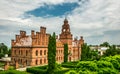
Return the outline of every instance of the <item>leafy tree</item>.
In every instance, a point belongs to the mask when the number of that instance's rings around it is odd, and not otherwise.
[[[64,62],[68,62],[68,44],[64,44]]]
[[[9,48],[8,52],[8,56],[11,56],[11,48]]]
[[[117,49],[115,45],[111,45],[113,46],[109,46],[109,50],[108,48],[104,54],[104,56],[110,56],[111,55],[112,56],[117,54],[119,52],[116,52],[120,50],[118,49]]]
[[[111,45],[107,42],[103,42],[103,43],[99,45],[102,46],[109,47]]]
[[[88,47],[86,43],[84,43],[81,48],[82,49],[81,52],[81,60],[84,61],[82,60],[87,60],[92,57],[91,56],[89,45]]]
[[[91,60],[99,60],[100,58],[100,56],[98,54],[98,50],[91,50]]]
[[[88,47],[87,43],[84,43],[81,48],[81,59],[82,61],[89,60],[98,60],[100,58],[98,54],[98,51],[96,50],[91,50],[89,46]]]
[[[3,43],[1,43],[0,46],[0,58],[4,56],[4,55],[8,53],[8,47]]]
[[[52,36],[50,35],[49,39],[48,50],[48,71],[47,69],[48,74],[54,74],[55,67],[55,63],[56,59],[55,60],[56,54],[56,37],[54,32]]]

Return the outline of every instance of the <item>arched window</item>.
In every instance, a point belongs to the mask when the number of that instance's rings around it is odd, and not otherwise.
[[[42,56],[42,50],[40,50],[40,56]]]
[[[20,49],[19,51],[19,56],[20,54]]]
[[[26,49],[26,57],[28,55],[28,51]]]
[[[42,64],[42,59],[40,59],[40,64]]]
[[[36,50],[36,56],[38,56],[38,50]]]
[[[26,66],[28,64],[26,59]]]
[[[16,50],[14,50],[15,55],[16,54]]]
[[[46,55],[46,50],[44,50],[44,55]]]
[[[21,54],[22,56],[23,52],[21,49]]]
[[[38,60],[36,60],[36,66],[38,64]]]
[[[44,57],[44,63],[46,63],[46,59]]]

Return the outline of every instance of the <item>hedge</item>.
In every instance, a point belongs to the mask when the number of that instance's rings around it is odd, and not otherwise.
[[[108,68],[99,68],[98,72],[97,70],[98,74],[118,74],[118,71],[114,69]]]
[[[67,68],[76,68],[77,63],[79,62],[77,61],[75,62],[70,62],[62,63],[61,66]]]
[[[47,73],[47,69],[41,69],[33,67],[34,68],[27,68],[26,71],[30,73],[37,74],[46,74]]]
[[[103,58],[100,60],[111,62],[115,69],[120,70],[120,56],[116,55],[117,56],[112,56]]]
[[[97,67],[100,68],[109,68],[114,69],[113,65],[109,62],[107,61],[97,61]]]
[[[77,71],[82,70],[82,71],[86,70],[93,71],[97,71],[98,69],[97,64],[95,62],[91,61],[82,61],[78,63],[76,67]]]
[[[31,68],[27,68],[27,72],[34,74],[47,74],[47,69],[43,69],[43,67],[41,70],[41,67],[35,67]],[[63,69],[61,70],[54,70],[54,73],[57,74],[63,74],[67,72],[68,71],[70,70],[68,69]]]
[[[0,74],[29,74],[29,73],[21,71],[13,70],[8,70],[6,71],[0,71]]]

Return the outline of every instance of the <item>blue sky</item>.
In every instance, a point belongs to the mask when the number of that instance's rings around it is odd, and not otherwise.
[[[58,17],[63,16],[64,16],[71,13],[71,11],[75,9],[75,8],[79,6],[79,4],[77,3],[62,3],[64,4],[50,5],[45,4],[44,6],[36,8],[36,9],[26,12],[27,15],[34,15],[36,17],[53,17],[60,16]]]
[[[77,35],[79,39],[80,36],[83,36],[85,40],[86,43],[96,45],[106,41],[112,44],[120,44],[120,4],[119,0],[35,0],[33,3],[33,0],[12,0],[14,1],[8,0],[0,0],[0,43],[4,43],[10,47],[11,45],[11,39],[15,39],[15,36],[17,33],[18,35],[20,30],[25,30],[29,36],[31,31],[32,30],[39,31],[40,27],[41,26],[45,26],[47,29],[47,33],[57,32],[56,33],[58,36],[61,32],[61,28],[63,24],[65,18],[66,16],[70,24],[71,32],[75,38]]]

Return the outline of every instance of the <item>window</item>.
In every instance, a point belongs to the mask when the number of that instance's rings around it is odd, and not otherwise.
[[[20,54],[20,49],[19,51],[19,56]]]
[[[42,56],[42,50],[40,50],[40,56]]]
[[[44,50],[44,55],[46,55],[46,50]]]
[[[36,50],[36,56],[38,56],[38,50]]]
[[[16,50],[14,50],[15,55],[16,54]]]
[[[44,59],[44,63],[46,63],[46,59]]]
[[[38,60],[36,60],[36,66],[38,64]]]
[[[28,51],[26,49],[26,57],[28,55]]]
[[[42,64],[42,59],[40,59],[40,64]]]
[[[23,53],[21,49],[21,51],[21,56]]]
[[[26,61],[26,66],[27,64],[27,59]]]

